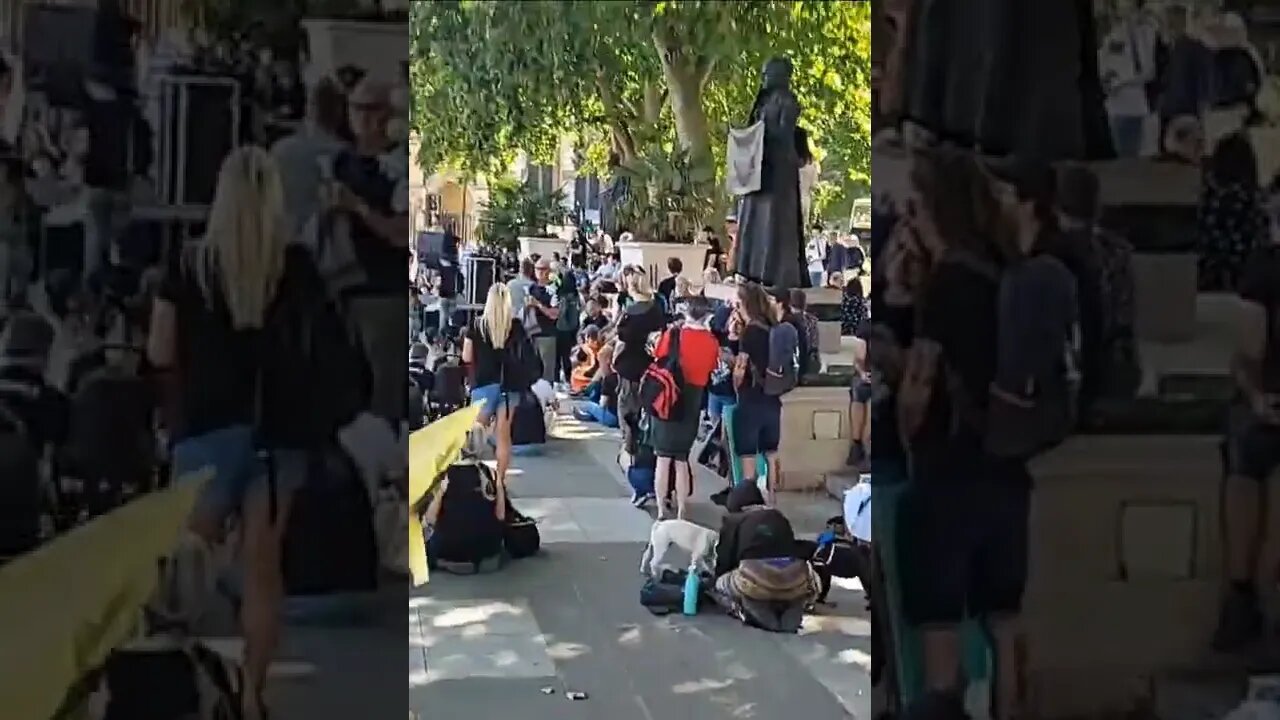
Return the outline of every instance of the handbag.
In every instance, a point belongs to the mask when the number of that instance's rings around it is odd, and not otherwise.
[[[506,553],[511,559],[521,559],[534,556],[540,551],[540,534],[538,530],[536,520],[524,515],[515,509],[508,497],[507,501],[506,520],[503,532],[503,540]]]

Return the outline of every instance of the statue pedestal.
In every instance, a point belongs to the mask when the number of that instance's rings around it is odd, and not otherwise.
[[[671,257],[679,258],[683,265],[682,276],[686,278],[694,288],[700,288],[704,285],[702,272],[704,265],[708,246],[703,244],[689,244],[634,241],[617,243],[622,265],[637,265],[647,270],[654,285],[668,276],[667,261]]]
[[[332,75],[336,69],[349,64],[363,69],[374,77],[387,82],[398,82],[402,76],[401,65],[409,54],[410,40],[407,25],[403,22],[382,22],[341,20],[312,18],[302,20],[301,24],[307,33],[311,56],[308,71],[312,80]]]
[[[557,237],[519,237],[518,240],[521,259],[528,258],[535,254],[541,257],[551,258],[554,253],[559,252],[563,257],[567,248],[567,242]]]
[[[780,490],[793,491],[823,488],[832,477],[849,475],[852,471],[846,464],[852,438],[848,413],[849,395],[847,387],[809,387],[801,386],[785,395],[782,400],[782,429],[779,456],[783,471]]]

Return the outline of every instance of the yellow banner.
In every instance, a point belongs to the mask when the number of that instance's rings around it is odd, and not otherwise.
[[[476,404],[457,411],[427,426],[411,435],[409,441],[409,504],[411,508],[409,522],[409,560],[414,586],[421,586],[428,581],[428,573],[424,529],[418,514],[411,509],[418,505],[451,465],[458,460],[466,443],[468,434],[478,419],[482,404]]]
[[[136,632],[140,610],[153,593],[158,577],[158,561],[172,552],[185,526],[196,499],[209,474],[181,479],[165,490],[143,496],[52,541],[0,568],[0,698],[4,699],[0,716],[14,720],[49,720],[61,706],[69,689],[104,662],[110,652]]]

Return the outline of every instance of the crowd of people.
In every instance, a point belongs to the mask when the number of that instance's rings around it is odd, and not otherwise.
[[[681,259],[671,257],[660,280],[641,267],[623,265],[606,235],[575,236],[562,252],[519,259],[513,278],[493,282],[473,322],[442,312],[442,286],[456,296],[460,279],[429,271],[410,296],[411,357],[417,359],[409,401],[429,418],[456,406],[460,396],[484,403],[480,423],[494,450],[496,466],[488,496],[500,516],[508,514],[505,484],[527,423],[539,423],[540,411],[526,411],[526,397],[537,393],[580,421],[620,429],[619,462],[632,484],[632,505],[656,512],[655,535],[696,543],[708,533],[719,538],[721,552],[707,587],[718,588],[730,611],[747,620],[752,599],[766,599],[801,608],[786,624],[831,585],[826,563],[812,577],[809,568],[816,547],[806,545],[801,556],[788,519],[775,508],[775,492],[784,471],[778,451],[782,440],[782,398],[808,374],[824,369],[818,346],[818,321],[806,308],[806,292],[737,281],[732,301],[708,299],[704,286],[720,281],[727,253],[708,227],[699,238],[706,246],[702,288],[694,286]],[[445,500],[427,507],[427,525],[445,529],[431,535],[428,553],[436,567],[485,567],[486,559],[470,555],[479,546],[496,553],[495,545],[475,540],[459,544],[452,524],[441,524],[441,513],[462,512]],[[716,469],[727,482],[711,499],[732,511],[719,533],[691,525],[688,512],[694,497],[695,462]],[[869,315],[858,278],[864,258],[848,252],[848,285],[835,273],[836,286],[849,289],[863,323]],[[855,375],[851,418],[866,418],[865,375]],[[861,466],[870,458],[863,441],[850,451],[850,462]],[[851,520],[834,522],[834,534],[850,543]],[[811,244],[825,253],[826,237]],[[778,616],[763,624],[777,630]],[[756,535],[771,533],[768,543]]]
[[[1258,50],[1250,43],[1247,25],[1240,15],[1200,4],[1194,12],[1188,3],[1166,3],[1159,13],[1140,0],[1127,12],[1117,17],[1103,37],[1097,56],[1115,152],[1120,157],[1154,156],[1168,153],[1176,155],[1207,133],[1215,140],[1223,131],[1218,125],[1237,127],[1262,121],[1274,92],[1270,89],[1269,72]],[[1205,121],[1212,121],[1215,127],[1204,128]]]
[[[47,103],[30,92],[19,138],[0,162],[0,274],[4,279],[0,342],[0,459],[6,481],[1,493],[0,556],[9,560],[143,493],[198,475],[206,483],[181,547],[169,563],[166,608],[196,628],[217,597],[215,576],[235,574],[244,644],[243,717],[265,718],[264,686],[280,635],[285,598],[298,592],[296,576],[284,577],[286,536],[299,526],[344,527],[323,518],[299,520],[292,511],[299,493],[336,484],[398,487],[405,481],[402,302],[408,247],[407,143],[396,131],[400,77],[371,77],[354,67],[301,88],[294,64],[270,60],[266,48],[253,47],[263,62],[278,69],[274,83],[259,83],[249,102],[282,110],[295,122],[272,133],[252,127],[222,161],[212,199],[198,235],[169,250],[137,251],[144,225],[131,216],[130,186],[156,182],[146,88],[126,80],[118,67],[95,64],[84,77],[85,104]],[[119,153],[108,115],[119,108],[134,118],[127,156]],[[67,204],[88,209],[66,222],[50,216]],[[320,513],[360,513],[360,508],[321,503]],[[218,63],[199,55],[186,61],[211,73]],[[223,548],[236,558],[240,570],[222,566]],[[6,89],[20,70],[5,67]],[[335,262],[336,245],[351,258]],[[376,581],[377,557],[366,573]],[[295,559],[294,568],[320,566]]]

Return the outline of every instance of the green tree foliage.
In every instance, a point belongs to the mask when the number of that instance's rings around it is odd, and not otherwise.
[[[419,162],[427,169],[446,165],[481,173],[506,167],[518,149],[528,152],[537,160],[551,159],[563,134],[576,135],[587,159],[598,167],[611,151],[623,162],[653,157],[656,150],[715,169],[722,167],[727,128],[745,123],[759,83],[760,68],[771,55],[788,55],[797,69],[793,85],[803,109],[802,120],[822,161],[825,196],[851,194],[866,184],[869,174],[870,96],[870,16],[868,3],[839,0],[729,2],[710,0],[608,0],[528,0],[524,2],[443,0],[414,3],[411,18],[413,41],[414,128],[420,140]],[[702,192],[716,194],[711,182]]]

